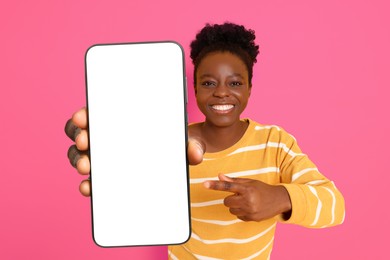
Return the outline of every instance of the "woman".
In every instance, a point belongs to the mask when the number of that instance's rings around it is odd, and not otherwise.
[[[240,115],[245,109],[252,89],[252,71],[258,52],[258,46],[254,43],[255,37],[254,32],[236,24],[226,23],[221,25],[207,25],[196,35],[196,39],[191,43],[191,57],[194,64],[194,85],[198,107],[205,116],[204,122],[189,125],[189,135],[188,156],[190,163],[190,178],[192,233],[190,240],[182,245],[169,247],[169,258],[174,259],[268,259],[271,255],[276,222],[283,222],[319,228],[341,224],[344,218],[344,199],[333,183],[324,177],[306,155],[301,152],[294,138],[279,127],[259,124],[249,119],[241,119]],[[82,174],[89,174],[90,168],[87,152],[88,148],[86,109],[82,109],[74,114],[67,124],[66,133],[75,141],[75,145],[70,147],[68,156],[72,164]],[[80,186],[81,194],[89,195],[89,181],[85,179]]]

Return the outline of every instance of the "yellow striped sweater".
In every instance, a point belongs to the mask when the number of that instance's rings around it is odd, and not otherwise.
[[[341,224],[344,219],[344,199],[333,183],[324,177],[306,155],[302,153],[294,138],[278,126],[262,125],[246,118],[249,125],[243,137],[233,146],[225,150],[214,153],[205,153],[203,162],[199,165],[190,167],[190,186],[192,232],[190,240],[183,245],[169,246],[168,253],[170,259],[269,259],[272,249],[276,223],[280,222],[291,223],[314,228],[321,228]],[[292,204],[292,213],[290,218],[286,221],[280,216],[259,222],[243,222],[230,213],[228,208],[223,205],[223,199],[232,193],[205,189],[202,183],[207,180],[217,180],[219,172],[229,176],[256,179],[269,184],[282,185],[288,190]]]

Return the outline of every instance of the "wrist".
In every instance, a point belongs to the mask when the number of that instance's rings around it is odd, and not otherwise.
[[[280,213],[282,216],[284,220],[288,220],[291,216],[292,210],[292,205],[291,201],[290,196],[287,190],[284,186],[277,186],[279,187],[280,207]]]

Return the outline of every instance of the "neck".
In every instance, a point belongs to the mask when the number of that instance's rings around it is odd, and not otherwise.
[[[239,141],[244,134],[248,126],[248,123],[244,121],[239,121],[231,126],[223,127],[219,127],[209,123],[206,120],[201,127],[202,136],[206,143],[206,152],[216,152],[221,151],[230,147]]]

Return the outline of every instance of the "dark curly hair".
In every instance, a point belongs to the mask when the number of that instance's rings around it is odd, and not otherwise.
[[[196,84],[196,74],[198,66],[203,58],[209,53],[219,51],[227,51],[240,57],[247,67],[249,82],[251,86],[253,71],[253,65],[257,62],[256,58],[259,52],[259,47],[254,41],[256,37],[254,31],[250,29],[246,29],[244,26],[227,22],[223,24],[213,24],[215,25],[208,24],[196,35],[196,39],[190,43],[191,51],[190,56],[194,65],[194,84]]]

